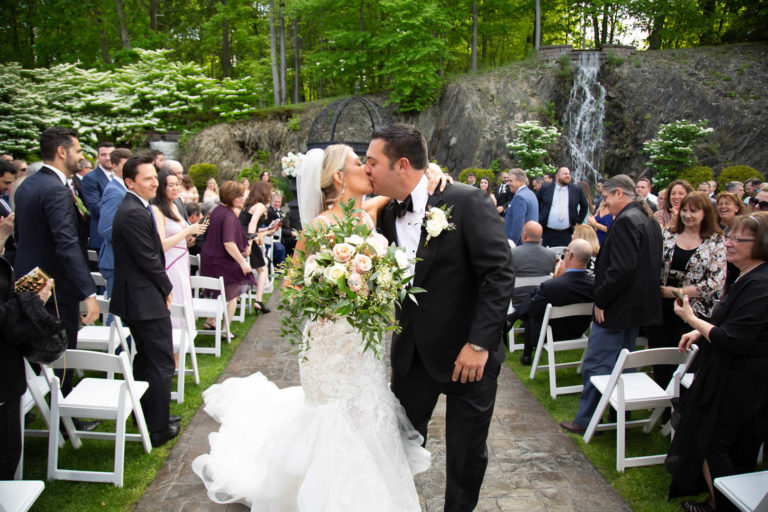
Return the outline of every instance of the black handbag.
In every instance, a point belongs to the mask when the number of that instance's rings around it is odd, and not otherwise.
[[[51,315],[45,308],[37,294],[30,291],[17,292],[7,303],[10,309],[5,328],[6,336],[17,341],[22,353],[30,363],[50,363],[58,359],[68,349],[68,339],[65,327],[58,317],[58,309],[54,290],[53,297],[56,304],[57,316]]]

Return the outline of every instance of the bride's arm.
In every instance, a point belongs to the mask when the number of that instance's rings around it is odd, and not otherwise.
[[[374,223],[377,222],[379,212],[390,202],[391,198],[386,196],[378,196],[368,199],[362,203],[362,207],[365,212],[374,220]]]

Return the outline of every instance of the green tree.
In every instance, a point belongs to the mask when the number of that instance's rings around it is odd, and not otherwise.
[[[525,170],[530,177],[540,176],[546,173],[555,173],[555,166],[546,162],[549,158],[549,148],[561,137],[557,127],[545,127],[535,120],[517,124],[518,136],[513,142],[507,144],[507,148],[515,155],[521,168]]]
[[[643,145],[643,150],[649,155],[649,161],[645,164],[655,172],[653,182],[655,187],[661,189],[676,178],[679,173],[695,165],[697,161],[695,154],[696,143],[714,130],[706,128],[707,120],[702,120],[694,123],[683,121],[676,121],[668,124],[664,124],[659,127],[657,138],[647,141]]]

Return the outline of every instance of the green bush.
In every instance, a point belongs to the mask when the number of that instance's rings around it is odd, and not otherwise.
[[[198,163],[190,166],[189,171],[189,175],[200,194],[201,199],[204,190],[205,190],[208,179],[213,177],[218,183],[220,176],[220,172],[218,168],[215,164],[203,163]]]
[[[494,172],[490,169],[472,168],[466,168],[460,172],[458,179],[459,182],[467,184],[467,176],[470,172],[474,172],[476,176],[476,182],[479,186],[480,179],[483,177],[487,177],[490,180],[491,188],[496,181]]]
[[[696,189],[700,183],[712,180],[714,176],[713,171],[710,167],[704,166],[694,166],[683,171],[678,174],[677,178],[686,180]]]
[[[757,178],[763,180],[766,178],[757,170],[749,166],[743,165],[737,165],[723,168],[718,179],[718,190],[724,190],[725,184],[731,181],[736,181],[743,182],[750,178]]]

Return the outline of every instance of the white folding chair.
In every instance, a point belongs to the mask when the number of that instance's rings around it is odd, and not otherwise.
[[[768,471],[756,472],[715,478],[714,482],[714,486],[734,504],[737,508],[743,512],[764,512],[768,511]]]
[[[104,288],[105,293],[101,294],[97,294],[96,297],[100,299],[106,299],[106,287],[107,285],[106,280],[100,272],[91,272],[92,279],[97,288]],[[105,320],[106,316],[102,316],[102,320]]]
[[[194,275],[199,277],[200,273],[200,255],[189,255],[190,269],[194,266],[196,270]]]
[[[546,308],[529,378],[534,379],[537,371],[548,370],[549,374],[550,393],[551,397],[556,399],[558,395],[581,392],[583,385],[564,386],[558,387],[556,380],[556,370],[560,368],[578,367],[580,372],[583,356],[578,361],[556,362],[555,353],[568,350],[586,349],[588,340],[587,335],[583,333],[577,338],[566,340],[554,341],[552,327],[549,323],[552,320],[578,316],[591,316],[593,308],[593,303],[589,302],[556,307],[548,304]],[[547,366],[539,366],[542,350],[546,350],[548,358]]]
[[[0,481],[0,511],[7,512],[25,512],[29,510],[43,491],[45,486],[43,481],[29,481],[14,480],[10,481]]]
[[[277,240],[273,234],[271,237],[265,237],[265,245],[263,246],[264,256],[267,266],[267,280],[265,286],[264,293],[272,293],[274,289],[275,269],[273,264],[274,252],[274,242]],[[271,239],[271,243],[267,246],[267,242]]]
[[[113,315],[113,319],[111,325],[87,325],[82,327],[77,334],[77,349],[82,350],[88,350],[105,352],[113,355],[119,345],[124,351],[130,355],[130,361],[132,362],[135,355],[135,347],[129,347],[128,342],[130,331],[128,327],[122,325],[121,319],[117,316]],[[109,299],[97,299],[98,304],[103,318],[106,318],[109,313]]]
[[[114,472],[105,472],[58,469],[59,428],[50,428],[49,440],[47,479],[54,479],[112,483],[119,488],[123,486],[125,440],[141,441],[147,454],[152,450],[149,434],[139,399],[148,389],[148,383],[134,380],[126,352],[122,352],[119,356],[97,352],[77,350],[66,350],[65,355],[50,365],[42,365],[43,372],[51,390],[51,406],[50,425],[58,425],[60,419],[65,422],[77,417],[116,420],[116,432],[92,432],[73,430],[69,435],[74,448],[80,448],[82,438],[105,439],[115,441]],[[65,398],[60,391],[58,377],[54,376],[53,368],[80,369],[123,374],[124,380],[87,377],[81,380]],[[126,421],[133,412],[139,430],[138,434],[126,433]]]
[[[172,329],[173,337],[173,352],[178,355],[177,382],[177,391],[171,391],[171,399],[177,401],[177,403],[183,403],[184,399],[185,379],[187,374],[192,374],[194,379],[195,384],[199,384],[199,377],[197,361],[195,350],[194,339],[197,333],[195,329],[191,308],[186,305],[171,304],[171,318],[179,321],[184,326]],[[186,369],[186,357],[188,353],[190,356],[192,368]]]
[[[514,289],[533,287],[538,286],[545,281],[552,278],[552,273],[544,275],[536,276],[515,277]],[[519,327],[510,329],[508,336],[509,351],[513,352],[517,349],[523,350],[524,344],[521,343],[515,344],[515,335],[520,334],[524,332],[524,328]],[[511,301],[508,308],[508,314],[514,313],[515,309]]]
[[[555,253],[558,259],[562,259],[564,255],[567,248],[567,246],[549,246],[548,249],[549,249]]]
[[[201,329],[196,332],[199,334],[214,335],[215,339],[214,347],[198,347],[194,350],[199,354],[213,354],[219,358],[221,353],[221,342],[222,330],[226,335],[228,343],[230,339],[230,330],[226,310],[226,303],[224,282],[222,277],[217,278],[197,276],[191,276],[191,284],[193,291],[193,318],[214,318],[215,324],[215,330]],[[220,291],[219,296],[215,298],[202,298],[199,293],[203,290]]]
[[[87,257],[89,262],[98,263],[98,252],[95,250],[88,249],[90,250],[87,250]]]
[[[627,458],[625,454],[625,431],[627,427],[644,426],[644,433],[649,433],[660,418],[665,408],[670,406],[672,398],[679,396],[680,382],[698,350],[698,346],[693,345],[691,350],[681,354],[677,348],[659,348],[630,352],[626,349],[622,350],[611,374],[592,376],[589,380],[602,395],[584,435],[585,442],[589,442],[596,431],[617,429],[617,471],[623,472],[625,468],[663,463],[666,454]],[[625,370],[661,364],[678,366],[666,390],[661,388],[652,378],[643,372],[623,373]],[[626,421],[625,411],[654,409],[652,415],[647,419]],[[602,417],[609,404],[616,410],[617,422],[600,424]]]

